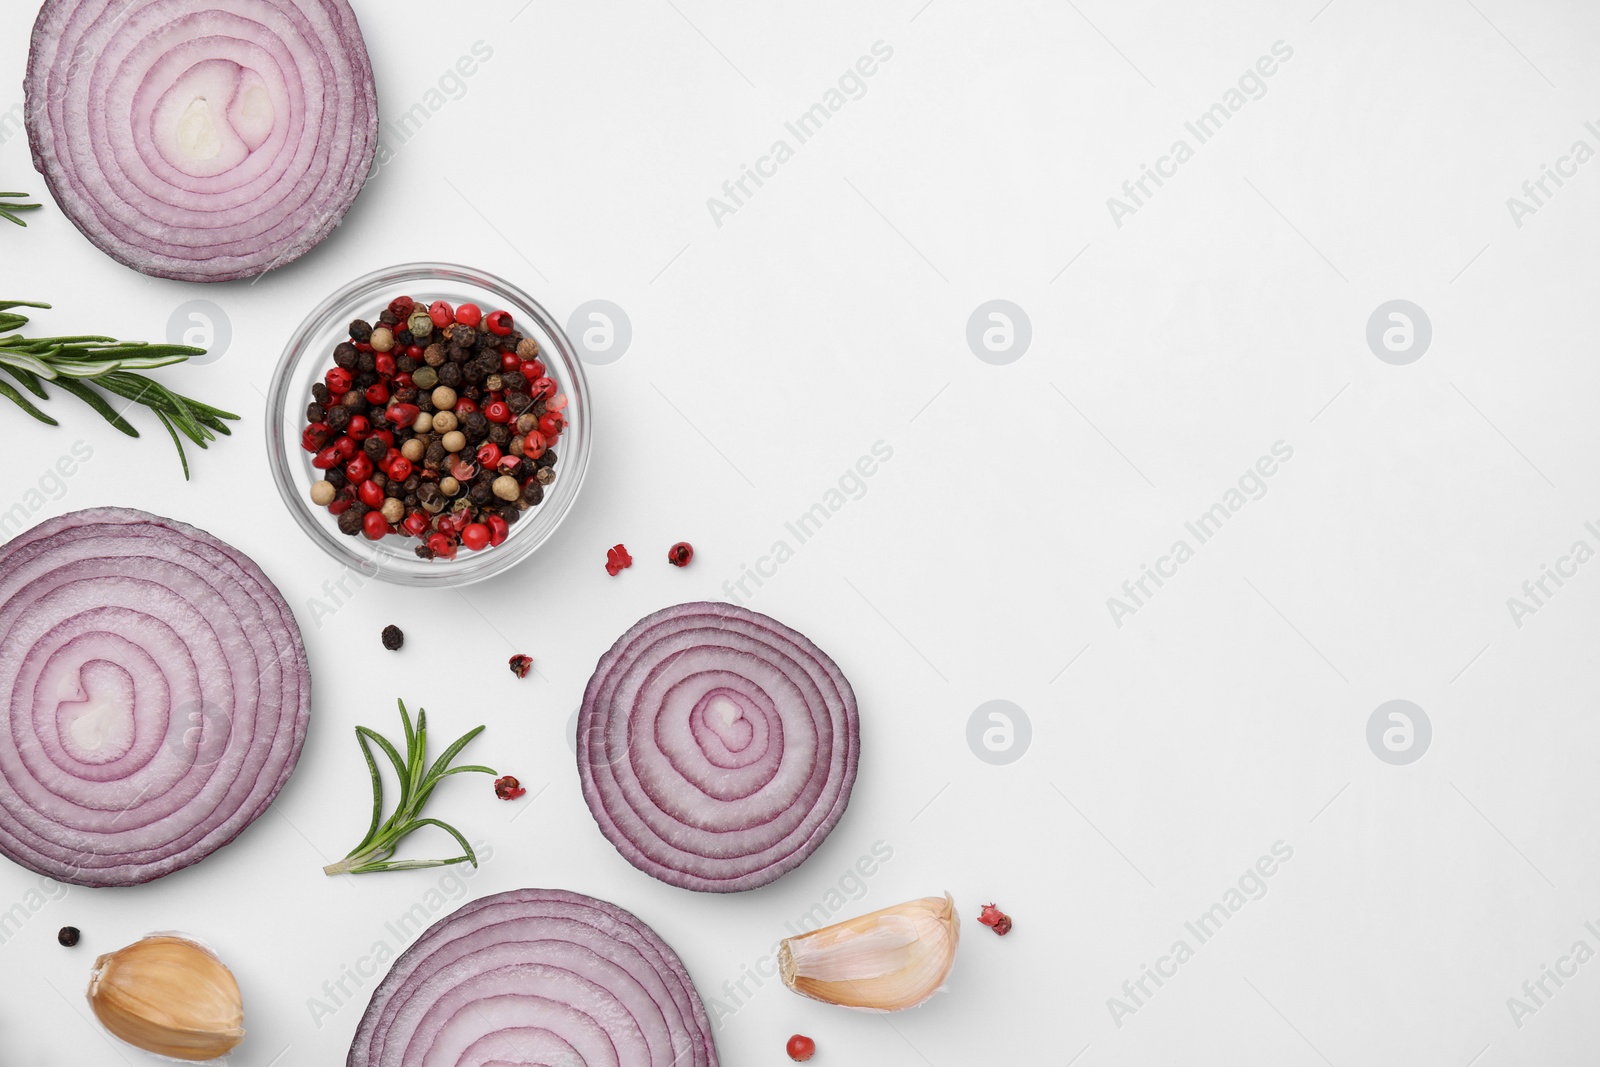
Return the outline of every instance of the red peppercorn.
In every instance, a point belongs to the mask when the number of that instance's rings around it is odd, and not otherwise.
[[[374,350],[369,342],[353,342],[354,347],[360,352],[367,353],[372,353]]]
[[[331,393],[337,396],[348,392],[351,387],[353,379],[349,371],[339,367],[333,367],[325,374],[324,381]]]
[[[532,658],[523,654],[517,654],[510,657],[509,668],[514,675],[519,678],[525,678],[529,672],[533,664]]]
[[[356,442],[351,436],[342,436],[333,443],[333,448],[341,462],[351,459],[355,455],[357,450]]]
[[[389,398],[389,390],[382,382],[372,384],[366,388],[364,394],[368,403],[377,406],[385,405]]]
[[[410,513],[403,522],[403,527],[411,536],[420,537],[428,527],[429,518],[426,512],[418,510]]]
[[[393,448],[394,444],[394,437],[392,432],[388,430],[381,430],[372,435],[384,442],[386,448]]]
[[[407,345],[406,355],[413,359],[419,359],[423,357],[425,351],[423,347],[417,344]]]
[[[476,328],[482,320],[482,311],[477,305],[470,303],[464,303],[457,308],[455,314],[455,322],[470,328]]]
[[[415,385],[412,374],[404,372],[395,375],[392,382],[395,391],[408,388],[414,388]]]
[[[465,397],[460,397],[452,410],[459,416],[469,414],[479,410],[477,403],[469,398]]]
[[[357,490],[360,501],[371,508],[377,508],[382,505],[384,498],[384,490],[369,478],[361,482]]]
[[[490,532],[487,525],[480,523],[472,523],[463,528],[461,535],[462,542],[469,550],[478,551],[488,546],[490,541]]]
[[[548,377],[539,377],[531,382],[529,388],[529,395],[536,400],[553,396],[557,390],[557,386],[554,380]]]
[[[413,404],[395,404],[386,409],[385,416],[388,421],[396,427],[409,427],[415,423],[420,413],[420,408]]]
[[[519,466],[520,462],[519,458],[514,455],[503,455],[496,466],[503,471],[510,471],[514,470]]]
[[[451,475],[463,483],[470,483],[476,476],[479,469],[477,464],[468,459],[458,459],[451,467]]]
[[[522,364],[519,358],[513,351],[504,351],[501,356],[501,364],[502,372],[507,373],[516,371],[520,371]]]
[[[548,412],[539,419],[538,430],[547,440],[559,436],[564,429],[565,419],[559,412]]]
[[[686,542],[677,542],[669,548],[668,559],[671,564],[681,568],[687,566],[692,559],[694,554],[693,546]]]
[[[519,368],[522,374],[531,381],[546,376],[546,367],[542,361],[536,359],[522,362]]]
[[[388,532],[388,524],[380,511],[370,511],[364,516],[362,528],[364,534],[368,539],[376,541],[382,539]]]
[[[606,571],[611,576],[615,576],[623,569],[631,567],[633,560],[623,544],[618,544],[607,551]]]
[[[997,935],[1003,936],[1011,931],[1013,925],[1011,917],[999,910],[994,903],[983,905],[978,920],[981,924],[991,927]]]
[[[369,436],[371,432],[369,419],[362,415],[354,415],[349,418],[346,429],[347,436],[358,442],[363,441]]]
[[[512,316],[504,310],[497,310],[490,313],[485,320],[485,324],[490,333],[499,336],[507,336],[512,332],[513,324]]]
[[[388,306],[388,310],[403,322],[410,316],[415,307],[415,302],[410,296],[401,296],[394,299]]]
[[[353,502],[348,497],[339,497],[329,504],[327,508],[330,514],[336,517],[342,514],[351,507]]]
[[[548,411],[563,411],[568,405],[569,399],[565,394],[557,393],[546,401]]]
[[[392,353],[380,353],[375,356],[375,370],[381,376],[387,378],[391,377],[395,374],[397,367],[395,357]]]
[[[341,458],[334,446],[328,446],[317,453],[312,460],[313,467],[320,470],[329,470],[339,465]]]
[[[529,459],[536,460],[542,456],[546,447],[546,442],[542,435],[536,431],[531,431],[524,437],[523,450],[524,456]]]
[[[413,462],[401,456],[392,460],[385,471],[393,482],[403,483],[411,476],[413,469]]]
[[[328,438],[331,432],[330,427],[324,422],[309,423],[302,434],[301,446],[304,450],[311,453],[316,453],[326,446]]]
[[[500,515],[490,514],[486,520],[490,533],[490,546],[499,546],[505,541],[509,534],[509,524]]]
[[[496,796],[503,800],[511,800],[519,798],[526,794],[526,789],[521,787],[518,779],[514,776],[508,776],[497,778],[494,784]]]
[[[436,329],[442,329],[454,322],[454,310],[449,303],[439,300],[432,303],[429,308],[429,314]]]
[[[362,453],[358,453],[345,464],[345,474],[350,481],[358,484],[371,476],[373,469],[371,461]]]
[[[814,1040],[806,1036],[797,1034],[791,1037],[786,1044],[786,1052],[790,1059],[796,1062],[802,1062],[809,1061],[814,1056],[816,1048]]]
[[[483,414],[490,422],[499,423],[506,423],[511,420],[512,414],[508,405],[502,400],[493,400],[483,406]]]
[[[431,534],[427,540],[428,547],[433,553],[435,558],[446,560],[453,560],[456,555],[456,547],[454,541],[446,534],[442,532]]]
[[[478,448],[476,454],[478,463],[487,468],[495,467],[502,457],[501,449],[492,442],[486,442]]]

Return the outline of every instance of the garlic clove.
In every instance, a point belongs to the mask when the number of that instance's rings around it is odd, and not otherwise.
[[[925,897],[781,941],[779,952],[780,973],[786,985],[795,992],[827,1003],[873,1011],[896,1011],[920,1005],[941,988],[954,963],[959,937],[959,919],[949,893],[941,897]]]
[[[93,1013],[113,1035],[143,1050],[185,1061],[215,1060],[235,1048],[244,1038],[242,997],[234,976],[215,954],[195,941],[176,935],[154,935],[96,959],[87,994]]]

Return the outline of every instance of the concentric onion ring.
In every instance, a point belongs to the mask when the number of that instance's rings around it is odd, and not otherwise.
[[[0,814],[0,852],[29,869],[63,882],[89,886],[129,885],[150,881],[198,861],[229,842],[266,809],[288,778],[300,754],[309,719],[310,679],[299,629],[279,592],[248,557],[201,530],[142,511],[108,508],[75,512],[44,523],[0,547]]]
[[[291,261],[314,247],[336,227],[363,185],[377,148],[378,120],[373,72],[357,22],[346,0],[46,0],[35,24],[26,77],[26,122],[35,163],[63,211],[96,246],[118,261],[149,275],[193,281],[219,281],[252,276]]]
[[[577,729],[578,764],[584,795],[601,830],[631,864],[671,885],[702,891],[733,892],[765,885],[802,863],[822,842],[845,812],[857,770],[860,729],[853,691],[835,663],[803,635],[762,614],[724,603],[681,604],[652,614],[633,626],[601,659],[586,689]]]
[[[352,1044],[346,1067],[485,1067],[489,1065],[580,1064],[597,1067],[716,1067],[718,1061],[705,1009],[682,962],[649,926],[616,905],[579,894],[556,890],[521,889],[492,896],[466,905],[428,929],[396,962],[375,991]]]

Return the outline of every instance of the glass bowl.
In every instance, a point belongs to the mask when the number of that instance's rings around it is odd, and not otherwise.
[[[299,326],[285,348],[270,385],[266,426],[273,477],[288,509],[302,529],[336,561],[366,576],[409,586],[465,585],[498,575],[530,555],[554,534],[579,494],[589,458],[591,434],[588,387],[580,360],[559,325],[539,303],[511,284],[486,272],[451,264],[413,263],[388,268],[355,280],[326,299]],[[310,487],[322,477],[300,444],[312,387],[333,365],[333,347],[348,339],[348,324],[358,318],[374,322],[391,299],[406,293],[424,304],[443,299],[454,305],[476,302],[485,313],[500,308],[511,312],[517,329],[538,342],[549,374],[569,400],[566,429],[557,442],[556,480],[548,486],[542,503],[525,511],[502,544],[475,552],[460,546],[455,560],[425,560],[415,556],[416,538],[392,534],[379,541],[340,533],[336,518],[309,500]]]

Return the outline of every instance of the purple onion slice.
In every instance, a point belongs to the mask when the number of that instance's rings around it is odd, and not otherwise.
[[[209,534],[179,522],[127,508],[82,510],[45,522],[0,547],[0,699],[4,699],[0,754],[0,852],[26,868],[63,882],[87,886],[122,886],[148,882],[201,860],[232,840],[265,811],[291,774],[302,748],[309,719],[310,677],[300,632],[284,599],[251,559]]]
[[[584,796],[601,830],[631,864],[669,884],[698,891],[733,892],[765,885],[797,866],[821,844],[845,811],[855,778],[859,752],[859,726],[854,692],[834,661],[803,635],[767,616],[725,603],[701,602],[666,608],[639,621],[602,657],[586,689],[577,727],[577,760]]]
[[[26,76],[26,122],[35,163],[63,211],[90,241],[111,257],[148,275],[192,281],[219,281],[254,276],[301,256],[333,231],[359,192],[377,150],[378,114],[372,67],[355,16],[346,0],[46,0],[35,23]]]
[[[718,1060],[705,1009],[682,962],[651,928],[626,910],[595,898],[559,890],[520,889],[471,902],[429,928],[396,962],[374,992],[350,1050],[346,1067],[480,1067],[507,1065],[586,1065],[590,1067],[716,1067]]]

